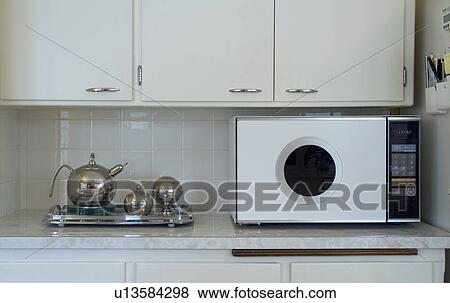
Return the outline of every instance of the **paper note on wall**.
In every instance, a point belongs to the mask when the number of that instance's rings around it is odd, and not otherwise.
[[[450,52],[449,52],[444,55],[445,67],[445,72],[447,76],[450,75]]]

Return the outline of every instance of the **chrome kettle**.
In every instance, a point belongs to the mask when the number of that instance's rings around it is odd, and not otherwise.
[[[89,163],[76,169],[74,169],[68,165],[62,165],[56,172],[52,181],[49,197],[53,196],[54,187],[57,177],[63,168],[67,168],[70,172],[67,182],[67,191],[68,199],[75,205],[80,205],[84,206],[91,205],[107,205],[113,200],[115,193],[116,185],[114,177],[123,171],[124,167],[129,163],[123,164],[119,164],[108,170],[108,169],[100,165],[96,164],[95,158],[95,154],[91,153]]]

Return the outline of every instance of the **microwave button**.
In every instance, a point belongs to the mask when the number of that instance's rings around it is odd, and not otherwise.
[[[416,196],[416,185],[412,184],[409,184],[406,189],[406,192],[407,196],[408,196],[413,197],[411,196]]]

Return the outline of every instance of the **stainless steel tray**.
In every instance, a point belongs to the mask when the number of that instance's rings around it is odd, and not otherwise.
[[[57,205],[51,208],[47,217],[49,224],[63,227],[67,225],[86,225],[121,226],[128,225],[126,226],[161,225],[166,225],[169,227],[174,227],[178,225],[185,225],[193,222],[193,217],[188,206],[177,206],[171,215],[162,215],[157,212],[153,212],[146,216],[136,215],[130,215],[126,213],[122,205],[118,205],[114,214],[106,216],[75,215],[69,214],[68,215],[66,206]]]

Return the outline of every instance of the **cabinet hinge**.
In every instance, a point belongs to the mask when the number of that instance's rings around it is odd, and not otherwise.
[[[407,86],[408,78],[407,68],[405,67],[404,66],[403,73],[403,86],[405,87]]]
[[[141,65],[139,65],[137,71],[137,78],[138,86],[142,86],[143,76],[143,70]]]

